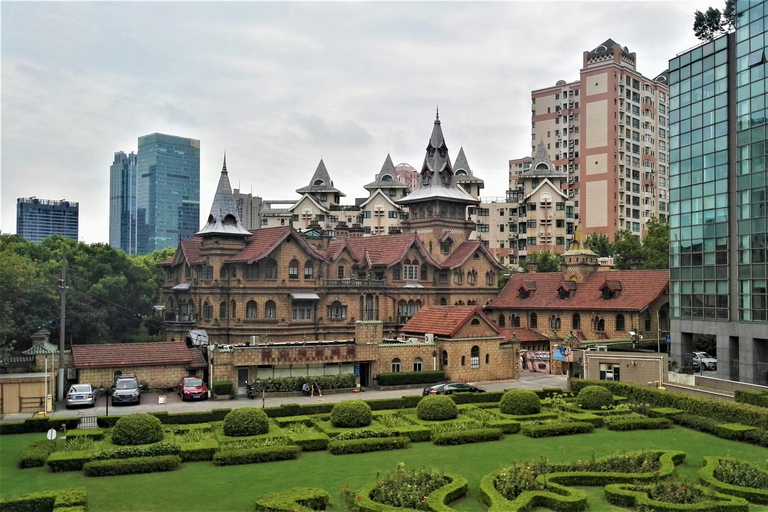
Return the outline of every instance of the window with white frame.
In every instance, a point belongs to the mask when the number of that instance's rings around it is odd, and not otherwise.
[[[418,357],[413,360],[413,371],[416,372],[421,372],[422,370],[422,359]]]

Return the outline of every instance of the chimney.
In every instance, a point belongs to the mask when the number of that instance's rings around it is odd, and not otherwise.
[[[343,221],[339,221],[337,224],[335,229],[336,233],[336,239],[339,240],[347,239],[349,236],[349,230],[347,224]]]
[[[527,265],[528,273],[536,273],[537,269],[537,263],[535,262],[528,262]]]

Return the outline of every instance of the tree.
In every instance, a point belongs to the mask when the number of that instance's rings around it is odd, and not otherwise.
[[[600,233],[594,233],[588,236],[587,241],[589,249],[596,253],[600,257],[609,257],[613,255],[613,248],[607,235]]]
[[[537,263],[537,272],[559,272],[562,264],[564,260],[562,256],[546,250],[528,255],[527,259],[527,263]]]
[[[704,41],[712,41],[715,37],[728,32],[733,29],[737,18],[735,0],[726,0],[723,13],[718,9],[710,7],[704,12],[697,10],[694,15],[694,32],[697,38]]]
[[[643,256],[643,260],[642,269],[667,269],[669,266],[669,227],[666,220],[660,220],[653,218],[647,225],[647,235],[642,239]]]
[[[629,231],[622,230],[617,233],[613,244],[614,256],[614,263],[616,268],[620,270],[628,270],[632,268],[639,268],[643,262],[644,258],[642,245],[638,238]]]

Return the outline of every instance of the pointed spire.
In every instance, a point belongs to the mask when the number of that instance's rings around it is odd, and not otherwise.
[[[436,108],[436,120],[439,121],[439,103]]]
[[[223,166],[211,209],[206,225],[195,235],[217,235],[240,236],[249,236],[252,234],[243,227],[240,220],[230,184],[226,167],[226,156],[225,154]]]
[[[539,142],[532,160],[531,168],[523,173],[525,175],[546,175],[559,174],[552,163],[545,143],[544,144],[543,140]]]
[[[472,175],[471,169],[469,165],[462,146],[460,149],[454,164],[453,168],[455,173],[461,170],[465,170],[467,175]]]
[[[335,188],[322,158],[321,159],[308,185],[296,190],[296,192],[301,194],[315,192],[326,192],[337,193],[341,196],[346,196]]]
[[[391,176],[394,180],[396,177],[396,173],[395,168],[393,162],[389,153],[388,153],[380,172],[379,179],[383,179],[385,175]]]

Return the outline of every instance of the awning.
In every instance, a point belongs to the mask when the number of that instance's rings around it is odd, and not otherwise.
[[[291,293],[291,296],[292,300],[296,300],[298,301],[303,300],[307,301],[314,300],[319,300],[319,296],[315,293]]]
[[[209,343],[209,339],[206,330],[202,329],[198,329],[194,330],[190,330],[188,333],[188,336],[193,346],[207,346]]]
[[[191,285],[191,281],[186,281],[175,286],[170,290],[175,291],[184,291],[189,290]]]

